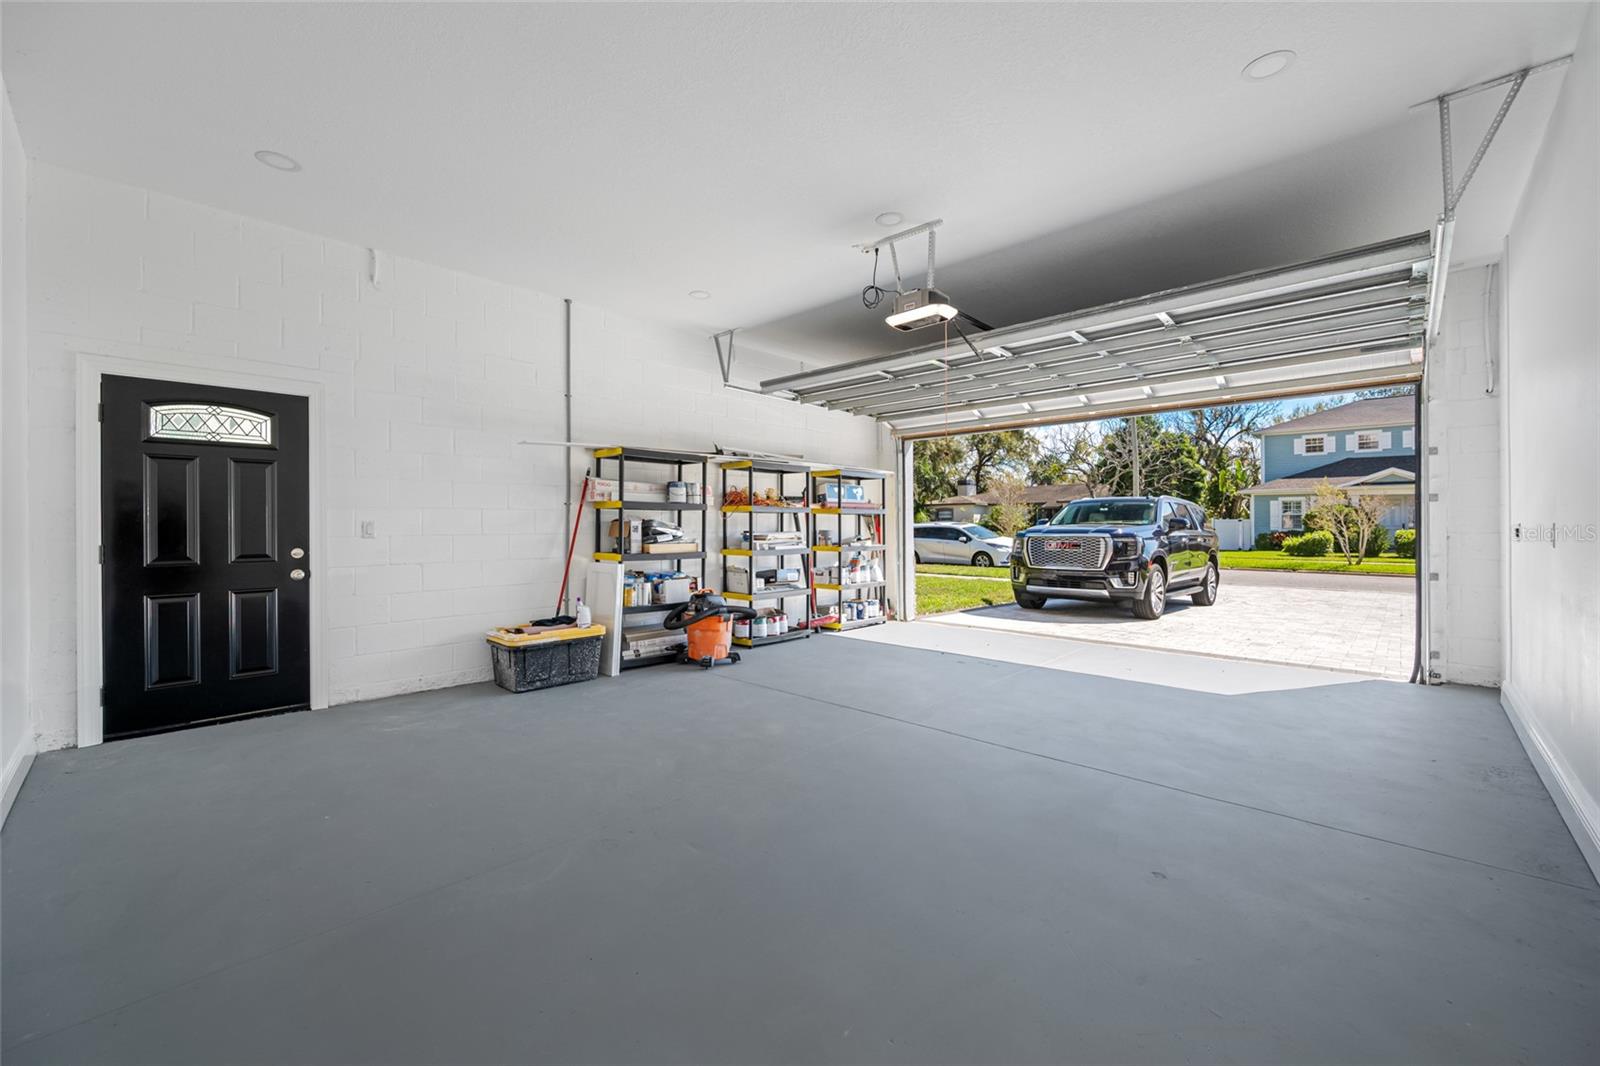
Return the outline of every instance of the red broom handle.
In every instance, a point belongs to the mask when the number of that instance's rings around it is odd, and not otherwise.
[[[586,473],[581,487],[579,500],[568,548],[560,593],[556,610],[558,615],[565,605],[572,558],[587,496],[587,489],[590,479]]]

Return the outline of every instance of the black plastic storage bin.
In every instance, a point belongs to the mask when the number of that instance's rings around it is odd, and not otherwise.
[[[491,642],[495,684],[510,691],[520,693],[595,679],[598,675],[601,651],[602,637],[597,635],[569,640],[555,640],[514,647],[509,647]]]

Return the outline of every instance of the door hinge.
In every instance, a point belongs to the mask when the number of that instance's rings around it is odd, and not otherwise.
[[[104,403],[100,401],[97,405],[97,413],[99,422],[103,423],[104,419]]]
[[[103,708],[105,699],[105,689],[103,685],[99,690],[99,705]]]
[[[100,565],[104,565],[104,548],[102,543],[97,549],[98,561]]]

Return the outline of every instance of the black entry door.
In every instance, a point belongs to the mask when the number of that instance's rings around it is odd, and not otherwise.
[[[308,404],[304,397],[108,376],[102,382],[102,442],[104,735],[123,736],[310,705]]]

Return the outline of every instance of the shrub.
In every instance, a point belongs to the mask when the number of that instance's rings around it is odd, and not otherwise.
[[[1416,555],[1416,537],[1417,531],[1413,529],[1401,529],[1395,531],[1393,536],[1394,548],[1396,555],[1402,558],[1414,559]]]
[[[1333,535],[1325,530],[1317,530],[1299,536],[1286,538],[1283,544],[1283,551],[1288,555],[1300,557],[1319,557],[1327,555],[1334,545]]]
[[[1389,530],[1385,527],[1380,525],[1372,529],[1365,552],[1366,557],[1371,558],[1377,557],[1390,547],[1391,536]]]
[[[1270,531],[1259,534],[1255,539],[1254,548],[1258,551],[1269,551],[1282,550],[1287,534],[1282,531]]]

